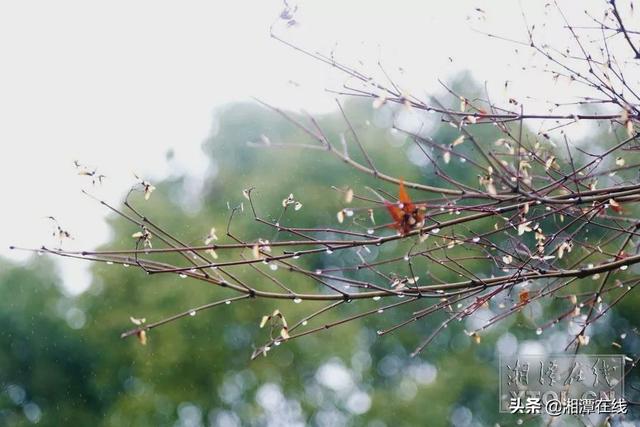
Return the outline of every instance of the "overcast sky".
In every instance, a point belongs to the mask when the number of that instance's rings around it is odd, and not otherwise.
[[[30,247],[53,243],[46,215],[56,216],[76,237],[71,247],[92,248],[109,238],[104,220],[105,210],[79,193],[84,184],[73,168],[74,159],[98,167],[109,179],[95,192],[116,203],[133,182],[133,170],[154,181],[173,174],[191,174],[196,181],[208,167],[200,146],[210,132],[214,110],[227,102],[258,97],[287,108],[321,112],[330,110],[335,104],[324,88],[337,88],[340,81],[328,68],[269,38],[269,28],[284,7],[280,0],[240,1],[120,1],[99,2],[61,1],[0,2],[0,145],[0,188],[3,204],[0,214],[0,255],[23,261],[26,255],[7,250],[10,244]],[[469,68],[477,82],[489,81],[496,98],[518,97],[534,89],[538,96],[568,90],[554,86],[540,73],[522,73],[521,66],[533,60],[525,54],[515,58],[513,45],[482,36],[472,28],[487,28],[512,37],[526,39],[519,1],[451,1],[447,2],[326,0],[298,2],[297,26],[286,30],[280,21],[276,31],[306,49],[331,52],[357,66],[360,59],[366,68],[380,60],[408,89],[420,96],[440,91],[437,81]],[[87,265],[79,261],[63,260],[60,264],[68,289],[78,292],[88,285]],[[541,1],[526,13],[531,22],[546,20]],[[561,2],[568,13],[579,17],[578,2]],[[568,37],[560,27],[546,35],[551,41]],[[168,163],[164,154],[172,148],[176,159]],[[509,95],[500,90],[507,79],[511,80]]]

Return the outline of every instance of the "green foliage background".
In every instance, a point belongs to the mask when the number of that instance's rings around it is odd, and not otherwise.
[[[496,340],[508,333],[520,341],[537,339],[532,321],[521,315],[499,325],[486,334],[477,346],[463,333],[464,323],[445,330],[425,353],[413,360],[408,354],[443,318],[441,313],[378,339],[375,330],[407,318],[413,308],[394,310],[278,346],[264,358],[249,362],[253,347],[267,340],[267,331],[257,328],[261,317],[278,307],[292,321],[315,309],[319,304],[252,300],[219,307],[149,332],[149,345],[142,347],[135,339],[119,340],[119,333],[131,327],[129,316],[145,317],[151,321],[230,295],[217,287],[172,275],[147,276],[138,269],[96,263],[90,290],[76,298],[65,297],[51,261],[37,256],[27,266],[1,265],[0,279],[0,425],[23,426],[38,420],[40,425],[95,425],[116,426],[279,425],[428,426],[514,424],[517,417],[498,415]],[[219,129],[202,148],[215,166],[198,198],[199,209],[185,209],[188,180],[178,179],[161,182],[149,201],[135,200],[149,218],[189,243],[198,244],[213,225],[222,239],[228,217],[227,202],[234,207],[243,201],[241,190],[253,185],[260,216],[273,219],[281,213],[280,201],[292,192],[305,205],[300,212],[288,212],[281,223],[302,226],[336,225],[335,213],[343,207],[340,195],[329,187],[380,187],[374,178],[358,173],[320,150],[247,148],[246,141],[257,141],[264,133],[273,143],[308,143],[308,136],[274,113],[251,103],[226,106],[217,116]],[[388,118],[364,105],[350,103],[346,110],[381,171],[430,185],[439,182],[430,166],[417,166],[409,139],[388,130]],[[637,296],[633,293],[612,316],[607,317],[589,350],[606,349],[619,330],[634,323]],[[273,231],[254,222],[247,209],[234,223],[233,232],[248,239],[273,238]],[[110,221],[115,237],[106,247],[131,247],[134,226],[112,215]],[[346,125],[338,114],[320,117],[323,128],[336,144]],[[478,182],[470,169],[453,160],[444,170],[463,182]],[[307,260],[308,269],[340,265],[346,261],[336,254]],[[437,141],[448,144],[458,136],[458,130],[444,124],[430,135]],[[372,302],[357,302],[322,319],[328,321],[372,307]],[[477,138],[490,142],[499,137],[492,126],[478,127]],[[448,271],[437,265],[419,264],[444,279],[454,279]],[[243,272],[258,287],[272,286],[248,270]],[[298,278],[296,289],[316,287],[306,279]],[[379,249],[383,253],[403,253],[402,245]],[[525,420],[525,424],[538,425],[539,420]],[[392,185],[383,189],[396,193]]]

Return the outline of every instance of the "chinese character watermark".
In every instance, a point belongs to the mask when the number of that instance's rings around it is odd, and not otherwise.
[[[623,395],[624,389],[624,357],[620,355],[562,355],[541,356],[525,355],[501,358],[500,363],[500,411],[516,414],[548,414],[554,416],[564,415],[613,414],[627,414],[628,404]]]

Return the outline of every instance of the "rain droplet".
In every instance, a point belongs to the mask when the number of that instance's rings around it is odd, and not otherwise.
[[[296,304],[298,304],[302,302],[302,299],[297,297],[298,298],[296,298],[292,301]]]
[[[371,235],[375,232],[374,231],[373,229],[367,229],[367,234]]]
[[[107,261],[107,265],[113,265],[113,262],[111,261]]]
[[[433,234],[438,234],[440,231],[440,229],[438,228],[434,228],[432,231]]]
[[[471,240],[475,243],[476,243],[480,241],[480,238],[479,237],[475,237]]]
[[[315,274],[318,275],[322,274],[322,270],[318,269],[316,271],[315,269]]]
[[[331,249],[327,249],[326,252],[326,253],[330,255],[331,254],[333,254],[333,251]]]
[[[275,346],[279,346],[281,343],[281,341],[275,341],[274,344]]]
[[[125,263],[124,262],[123,267],[127,268],[128,266],[129,268],[129,264]]]
[[[624,265],[620,267],[620,270],[624,271],[625,270],[628,268],[628,265]]]
[[[194,315],[195,317],[197,313],[196,310],[191,310],[189,313],[189,315],[193,317]]]
[[[297,253],[295,253],[292,258],[295,259],[299,259],[300,257],[301,256]]]
[[[382,335],[383,331],[382,330],[378,330],[376,331],[377,335]]]
[[[189,272],[194,273],[196,273],[196,269],[194,268],[193,268],[189,270]]]
[[[183,279],[187,277],[187,275],[183,273],[182,273],[178,275],[180,276],[179,277]]]
[[[377,301],[381,299],[381,298],[380,296],[376,296],[372,298],[374,300],[372,301]]]
[[[302,326],[306,326],[308,323],[308,321],[307,320],[303,320],[301,324]]]
[[[397,298],[404,298],[405,296],[405,294],[401,293],[400,292],[397,296],[399,297]]]
[[[377,313],[380,314],[384,313],[384,309],[379,309],[378,308]]]
[[[537,328],[536,331],[536,335],[541,335],[543,331],[542,328]]]
[[[409,261],[410,258],[409,255],[405,255],[404,258],[405,261]]]
[[[355,214],[354,213],[352,209],[345,209],[344,212],[347,217],[351,217]]]
[[[225,302],[226,306],[227,305],[231,304],[231,302],[232,301],[228,300],[226,301]]]
[[[44,255],[43,251],[39,251],[37,252],[38,256],[43,256]]]
[[[269,267],[272,271],[276,271],[278,269],[278,265],[274,263],[269,263]]]

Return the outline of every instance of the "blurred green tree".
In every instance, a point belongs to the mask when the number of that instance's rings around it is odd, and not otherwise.
[[[142,347],[136,339],[118,340],[118,334],[132,326],[129,317],[156,320],[233,294],[217,287],[174,274],[146,275],[139,269],[104,263],[94,264],[91,289],[77,298],[66,298],[50,275],[51,266],[38,258],[30,268],[8,267],[0,277],[0,291],[10,303],[0,314],[0,366],[4,390],[0,419],[8,425],[26,425],[36,409],[28,404],[35,403],[41,425],[77,424],[122,426],[273,425],[326,425],[385,426],[451,425],[451,417],[471,418],[476,425],[489,425],[500,420],[497,410],[497,340],[502,348],[535,336],[532,318],[524,312],[488,331],[479,347],[464,333],[465,323],[453,324],[434,339],[427,353],[413,359],[408,355],[418,339],[429,335],[443,316],[412,324],[380,339],[376,330],[405,320],[413,309],[388,310],[384,316],[370,317],[281,345],[266,357],[250,362],[251,349],[268,339],[268,332],[259,328],[260,318],[278,308],[289,319],[299,319],[324,303],[262,300],[240,301],[201,312],[148,333],[148,344]],[[247,147],[246,142],[259,140],[263,134],[275,143],[294,144],[306,138],[305,133],[271,112],[253,104],[235,104],[218,111],[216,130],[202,148],[213,163],[197,210],[187,206],[189,181],[181,178],[161,182],[150,200],[134,199],[150,220],[173,232],[188,244],[200,244],[213,225],[223,238],[231,207],[243,202],[242,190],[255,185],[255,199],[261,218],[279,219],[282,199],[293,192],[304,208],[278,220],[312,228],[336,222],[336,212],[343,208],[342,196],[329,188],[379,186],[375,178],[357,172],[328,155],[297,149]],[[393,111],[353,102],[344,107],[379,168],[411,180],[434,184],[439,178],[408,136],[389,130]],[[275,231],[256,222],[246,208],[232,223],[234,234],[270,237]],[[115,215],[109,219],[115,236],[108,246],[132,247],[137,227]],[[343,255],[307,257],[301,260],[308,269],[347,265],[355,255],[347,252]],[[343,118],[337,113],[318,118],[323,130],[333,139],[346,129]],[[452,162],[442,166],[459,182],[475,182],[477,177],[459,163]],[[438,125],[430,133],[435,141],[449,144],[459,136],[455,127]],[[456,277],[441,265],[419,260],[418,267],[448,281]],[[259,288],[274,285],[247,266],[240,273]],[[362,305],[351,304],[339,313],[327,312],[324,323],[362,311]],[[380,254],[403,253],[407,242],[372,249],[371,261]],[[493,141],[500,135],[489,125],[476,133],[478,140]],[[296,286],[318,286],[305,277]]]

